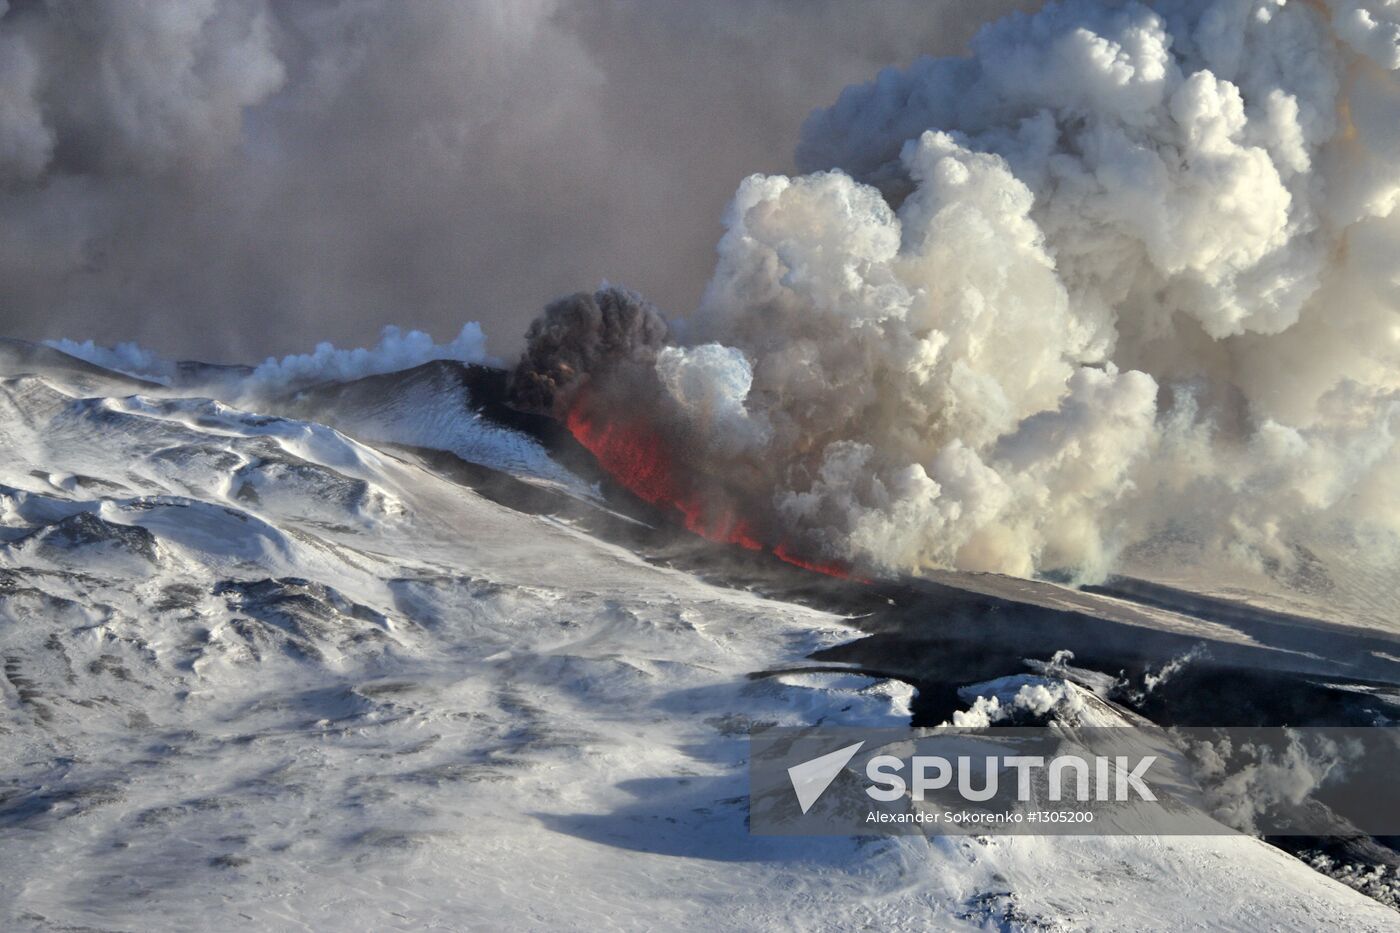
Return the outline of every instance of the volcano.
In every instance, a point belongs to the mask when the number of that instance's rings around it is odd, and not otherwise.
[[[604,910],[617,926],[741,928],[774,911],[798,926],[853,925],[876,903],[882,916],[955,928],[1097,925],[1133,929],[1147,913],[1243,926],[1383,928],[1394,921],[1383,879],[1392,851],[1377,840],[1295,840],[1287,851],[1251,837],[880,839],[755,837],[746,832],[746,730],[761,724],[933,724],[1027,679],[1080,693],[1107,722],[1192,722],[1207,714],[1248,723],[1393,721],[1400,706],[1400,634],[1354,621],[1286,615],[1230,595],[1120,579],[1093,593],[1039,581],[957,573],[859,583],[805,571],[778,545],[751,550],[743,526],[682,508],[691,490],[641,424],[528,416],[503,405],[504,373],[445,361],[364,379],[303,386],[250,410],[183,388],[144,382],[14,342],[0,356],[0,644],[6,712],[0,792],[0,905],[7,928],[192,928],[228,910],[266,928],[298,923],[368,931],[390,925],[495,926],[507,921],[562,926]],[[537,878],[571,876],[573,898],[538,898]],[[861,899],[826,897],[857,884]],[[1048,662],[1067,649],[1074,665]]]

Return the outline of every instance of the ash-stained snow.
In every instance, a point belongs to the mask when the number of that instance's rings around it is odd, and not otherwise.
[[[910,719],[910,688],[845,671],[750,677],[754,672],[801,667],[810,653],[856,637],[843,617],[700,581],[545,517],[510,511],[375,442],[404,438],[358,427],[403,425],[465,455],[476,451],[452,401],[411,395],[341,428],[263,414],[11,354],[0,378],[0,920],[5,929],[847,929],[851,928],[1394,929],[1395,913],[1253,838],[777,839],[746,834],[745,730],[752,724],[904,724]],[[545,475],[551,468],[523,452],[512,464]]]

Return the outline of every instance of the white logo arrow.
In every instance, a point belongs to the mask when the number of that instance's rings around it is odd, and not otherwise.
[[[788,768],[788,773],[803,813],[805,815],[864,744],[863,741]]]

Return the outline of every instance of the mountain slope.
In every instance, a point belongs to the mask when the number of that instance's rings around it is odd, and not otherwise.
[[[388,441],[471,453],[575,500],[589,493],[525,433],[500,446],[471,446],[473,412],[436,399],[443,367],[381,384],[372,397],[394,399],[372,417],[341,388],[318,390],[342,408],[343,428],[251,411],[32,358],[0,360],[0,687],[6,714],[0,729],[0,924],[15,929],[331,928],[352,930],[497,928],[923,928],[1168,929],[1203,922],[1224,929],[1386,928],[1395,914],[1255,839],[769,839],[746,834],[745,728],[754,723],[908,723],[914,692],[905,683],[839,671],[771,674],[858,637],[846,616],[698,579],[546,515],[521,512],[483,497]],[[413,420],[419,433],[389,437],[370,429]]]

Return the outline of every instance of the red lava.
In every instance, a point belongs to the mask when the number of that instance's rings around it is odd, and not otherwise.
[[[687,530],[713,541],[736,545],[751,551],[767,551],[789,564],[811,571],[839,578],[850,578],[849,569],[841,562],[808,560],[794,553],[784,541],[770,548],[760,541],[749,522],[737,516],[732,507],[710,508],[684,483],[678,480],[673,460],[660,434],[642,420],[609,421],[596,417],[590,412],[587,398],[580,398],[566,415],[566,426],[575,439],[592,454],[605,471],[635,495],[652,505],[675,510]]]

